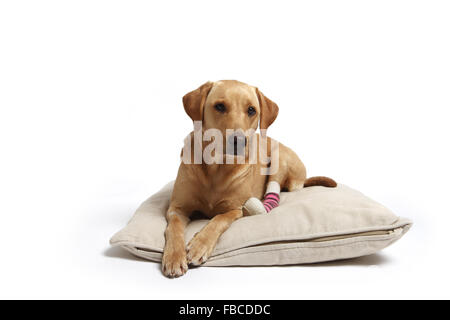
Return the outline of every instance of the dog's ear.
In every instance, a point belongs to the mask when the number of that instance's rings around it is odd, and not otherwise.
[[[260,108],[260,129],[266,129],[274,122],[277,117],[279,109],[276,103],[275,103],[269,99],[261,92],[256,87],[256,93],[258,97]]]
[[[203,117],[203,110],[206,98],[214,83],[208,81],[195,90],[190,92],[183,96],[183,102],[184,108],[186,112],[193,121],[202,121]]]

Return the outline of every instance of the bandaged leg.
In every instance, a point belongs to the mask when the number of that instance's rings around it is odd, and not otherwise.
[[[272,181],[268,183],[265,195],[263,201],[253,197],[247,200],[244,206],[245,211],[250,215],[254,215],[258,214],[267,213],[279,205],[280,197],[280,187],[279,183],[275,181]]]

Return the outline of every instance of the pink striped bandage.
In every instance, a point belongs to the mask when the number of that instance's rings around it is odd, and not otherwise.
[[[269,192],[271,193],[267,193],[264,197],[263,204],[267,212],[269,212],[273,209],[279,205],[280,198],[279,194],[273,192]]]

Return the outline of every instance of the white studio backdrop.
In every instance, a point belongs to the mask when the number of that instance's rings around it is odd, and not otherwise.
[[[169,1],[1,1],[0,14],[0,298],[245,298],[249,299],[342,298],[449,298],[447,271],[450,266],[447,231],[450,220],[448,193],[450,78],[450,4],[445,1]],[[414,219],[415,225],[402,240],[377,255],[348,261],[306,266],[258,268],[196,268],[179,280],[164,279],[157,264],[145,262],[108,246],[109,237],[125,224],[139,204],[176,175],[182,141],[193,125],[182,109],[181,96],[208,80],[237,79],[256,86],[281,107],[279,116],[268,134],[297,151],[311,175],[326,175],[359,190],[401,215]]]

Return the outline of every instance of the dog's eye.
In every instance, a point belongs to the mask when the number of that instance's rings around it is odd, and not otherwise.
[[[247,111],[249,116],[253,116],[256,112],[256,109],[252,106],[251,105],[248,109],[248,111]]]
[[[220,103],[215,105],[215,109],[220,112],[223,113],[226,111],[226,108],[224,104]]]

